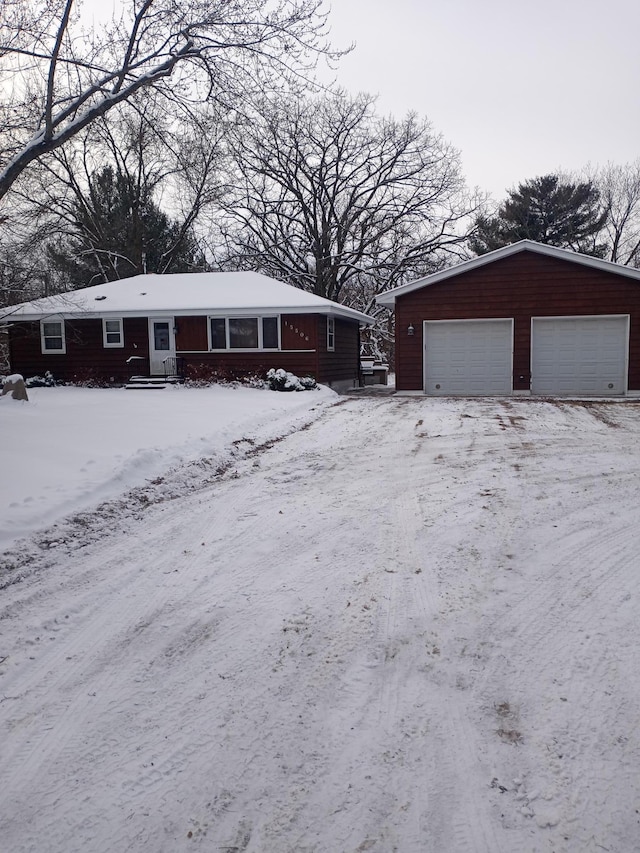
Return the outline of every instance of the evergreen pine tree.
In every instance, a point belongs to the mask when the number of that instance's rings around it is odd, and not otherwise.
[[[476,221],[476,233],[470,242],[472,250],[480,254],[526,239],[563,248],[569,248],[586,254],[602,257],[607,247],[597,241],[606,217],[599,204],[599,192],[590,182],[576,183],[562,182],[557,175],[546,175],[520,184],[516,190],[511,190],[507,199],[499,208],[497,217],[479,217]]]

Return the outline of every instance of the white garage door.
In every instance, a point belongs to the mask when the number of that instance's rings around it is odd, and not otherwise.
[[[473,395],[510,394],[512,390],[512,371],[513,321],[509,319],[479,320],[424,321],[424,385],[426,393],[432,395]]]
[[[628,337],[628,316],[601,316],[596,317],[546,318],[532,318],[531,391],[537,394],[570,395],[615,395],[626,393]]]

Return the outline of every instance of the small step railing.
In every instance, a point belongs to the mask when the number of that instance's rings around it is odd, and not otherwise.
[[[173,378],[184,379],[185,371],[185,360],[181,357],[169,356],[163,360],[164,375],[165,379]]]

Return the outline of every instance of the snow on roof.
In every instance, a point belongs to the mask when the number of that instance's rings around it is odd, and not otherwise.
[[[67,317],[122,316],[187,315],[236,313],[240,315],[266,311],[278,313],[321,313],[355,320],[372,325],[374,319],[365,314],[256,272],[212,272],[208,273],[148,274],[133,277],[39,299],[10,307],[6,312],[12,319],[35,320],[54,315]]]
[[[416,280],[383,293],[376,297],[376,303],[392,309],[397,298],[420,288],[438,283],[451,277],[459,275],[523,251],[529,251],[572,262],[598,269],[602,271],[621,275],[640,280],[640,270],[589,256],[569,250],[548,245],[529,240],[523,240],[487,253],[425,277]]]

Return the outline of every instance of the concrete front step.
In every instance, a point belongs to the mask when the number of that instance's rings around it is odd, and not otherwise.
[[[162,390],[167,387],[166,383],[150,383],[134,382],[130,382],[125,385],[125,390]]]
[[[165,377],[155,376],[132,376],[124,387],[127,389],[134,389],[138,390],[145,389],[163,389],[170,385],[178,384],[182,381],[180,377],[172,376]]]

